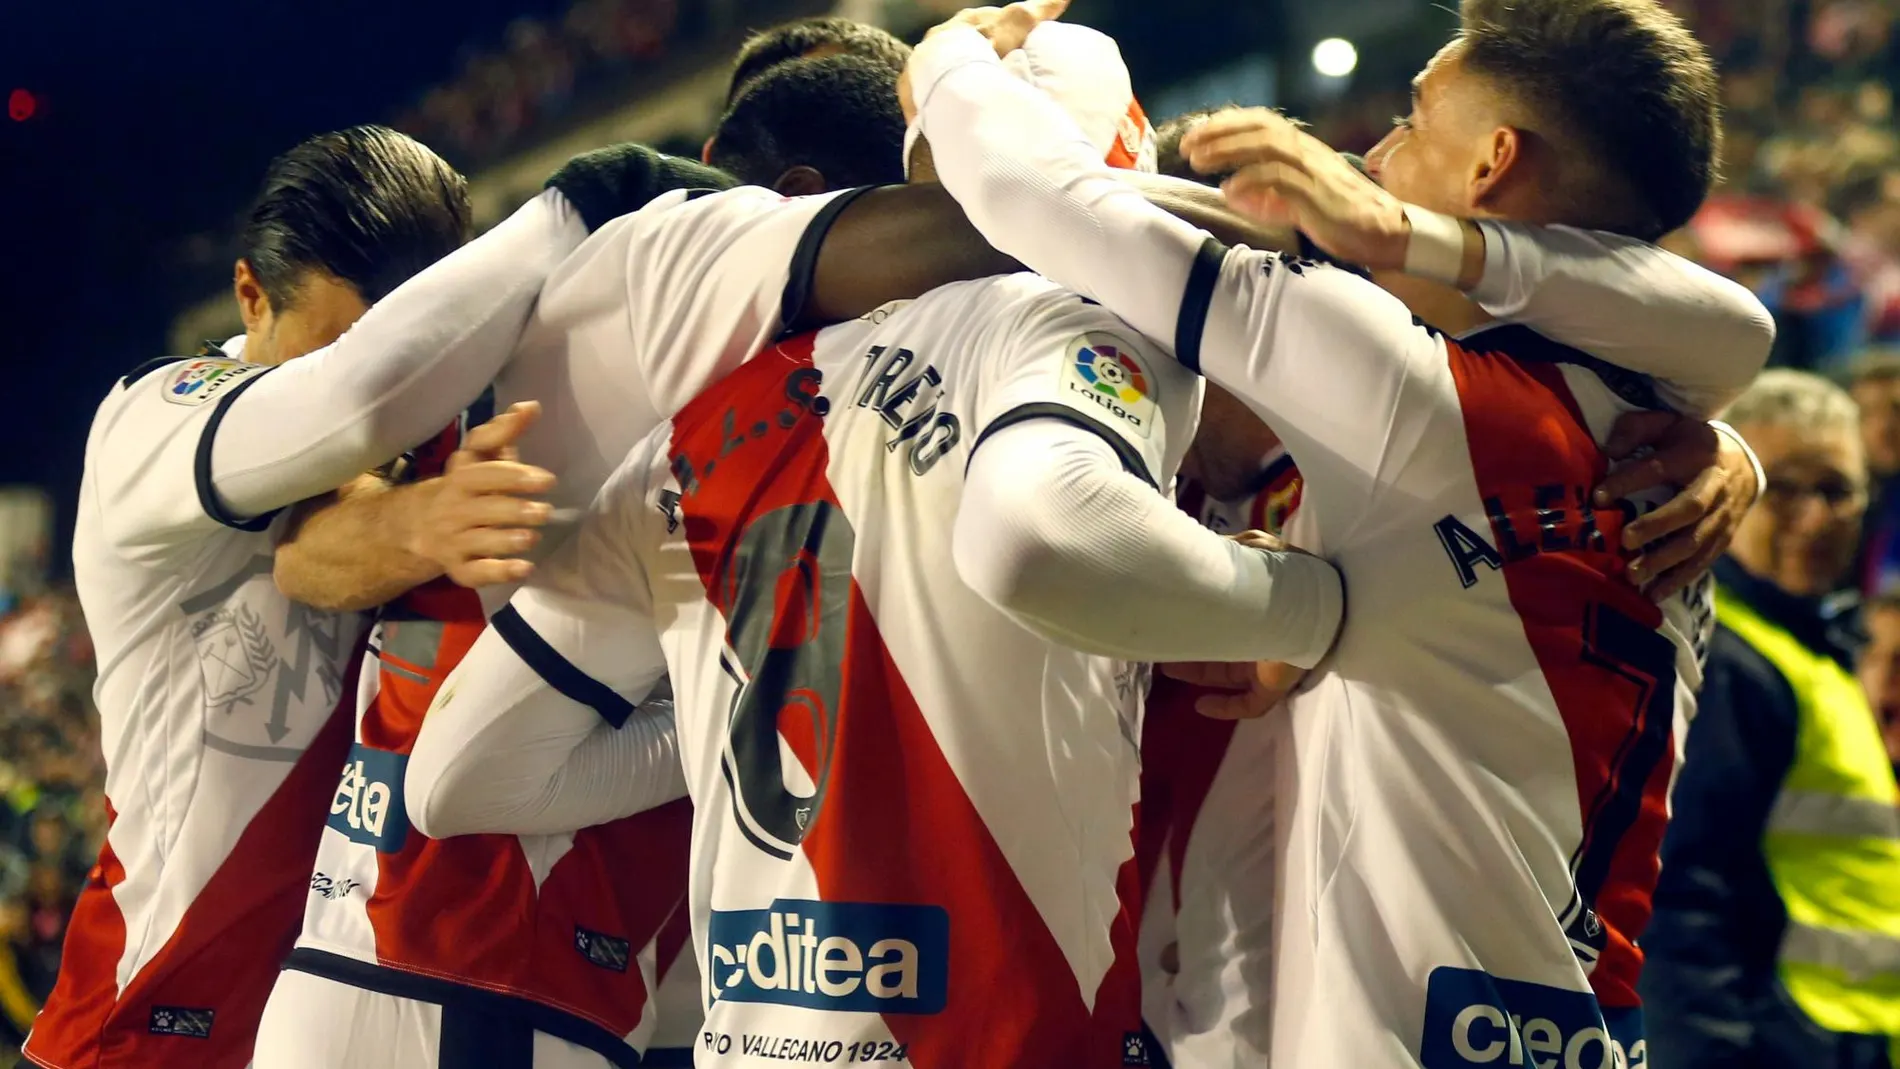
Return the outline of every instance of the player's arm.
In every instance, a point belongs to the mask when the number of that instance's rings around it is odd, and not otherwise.
[[[1094,434],[1060,421],[1038,420],[1004,428],[986,439],[973,457],[953,536],[958,573],[972,589],[1031,631],[1086,652],[1135,660],[1282,661],[1311,668],[1330,648],[1344,614],[1344,591],[1337,571],[1324,560],[1295,551],[1266,549],[1220,536],[1198,524],[1139,477],[1126,471],[1115,449]]]
[[[409,531],[419,500],[430,492],[423,484],[396,484],[377,473],[366,473],[334,492],[293,506],[274,554],[274,579],[280,591],[293,600],[326,612],[358,612],[374,608],[442,574],[440,566],[412,552]]]
[[[411,820],[431,837],[473,833],[558,833],[617,819],[683,796],[685,789],[669,707],[636,708],[666,671],[643,575],[631,546],[651,443],[635,451],[602,491],[577,528],[501,611],[440,689],[412,752],[406,780]]]
[[[100,490],[114,505],[106,510],[107,535],[124,552],[152,551],[217,524],[248,530],[263,530],[280,508],[335,489],[432,436],[481,393],[510,354],[535,298],[551,269],[586,237],[586,229],[558,192],[549,191],[484,235],[416,275],[378,303],[332,345],[272,369],[230,361],[215,397],[189,408],[190,419],[156,417],[176,400],[167,392],[187,385],[162,370],[132,384],[147,416],[115,419],[93,451]]]
[[[445,574],[467,588],[518,581],[532,572],[532,564],[522,557],[540,541],[538,529],[551,517],[548,504],[533,499],[553,487],[552,473],[520,462],[514,445],[540,415],[538,404],[520,403],[469,433],[446,463],[444,474],[408,483],[394,483],[376,474],[363,476],[333,494],[298,504],[287,520],[275,553],[274,578],[287,597],[326,611],[360,611],[380,605],[413,588]]]
[[[1130,268],[1145,247],[1164,244],[1167,230],[1179,244],[1188,236],[1116,185],[1071,119],[1042,95],[1006,74],[991,43],[968,25],[941,28],[913,54],[910,75],[925,136],[932,142],[940,175],[980,231],[1033,269],[1101,300],[1156,337],[1172,336],[1167,295],[1180,292],[1174,284],[1140,302],[1142,283],[1177,280]],[[1772,322],[1747,291],[1650,245],[1581,231],[1486,224],[1487,240],[1478,246],[1483,268],[1477,296],[1497,311],[1529,323],[1557,340],[1662,379],[1689,409],[1706,415],[1752,379],[1772,341]],[[1221,124],[1271,123],[1303,147],[1304,182],[1335,180],[1388,202],[1382,206],[1396,240],[1379,244],[1359,232],[1373,227],[1344,193],[1297,219],[1319,244],[1372,267],[1416,267],[1429,274],[1433,258],[1417,255],[1431,234],[1411,232],[1405,208],[1324,146],[1270,112],[1239,112],[1210,120],[1188,136],[1218,146],[1250,133],[1220,133]],[[1460,273],[1463,235],[1457,223],[1452,228],[1450,264],[1439,281],[1455,281]],[[1232,163],[1239,155],[1205,147],[1196,162]],[[1280,162],[1271,174],[1292,173],[1294,164]]]
[[[1282,437],[1306,474],[1309,505],[1316,506],[1323,546],[1332,536],[1331,526],[1352,523],[1430,433],[1434,416],[1453,417],[1444,344],[1419,326],[1401,302],[1364,279],[1335,268],[1282,261],[1272,254],[1227,249],[1207,234],[1162,211],[1108,174],[1075,124],[1055,104],[1005,72],[988,41],[970,29],[943,29],[912,54],[913,85],[940,174],[983,233],[1042,274],[1095,300],[1150,337],[1172,343],[1177,360],[1240,398]]]
[[[1280,660],[1310,668],[1329,650],[1342,618],[1344,594],[1337,570],[1317,557],[1224,538],[1198,524],[1163,495],[1194,432],[1201,394],[1195,375],[1158,357],[1119,320],[1066,294],[1049,294],[1012,323],[999,324],[985,347],[985,374],[977,406],[981,421],[953,534],[953,554],[960,576],[973,590],[1033,632],[1087,652],[1138,660]]]
[[[1532,324],[1543,334],[1624,368],[1660,379],[1674,408],[1707,418],[1740,394],[1766,360],[1774,338],[1773,317],[1746,288],[1647,242],[1606,233],[1498,220],[1462,221],[1402,203],[1336,152],[1275,111],[1253,108],[1223,110],[1185,135],[1181,147],[1197,170],[1233,174],[1224,185],[1227,201],[1256,215],[1297,226],[1326,252],[1370,269],[1405,272],[1466,290],[1486,311],[1499,318]]]

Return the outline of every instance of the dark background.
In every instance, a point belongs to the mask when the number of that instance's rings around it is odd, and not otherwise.
[[[204,268],[183,268],[177,246],[189,235],[228,231],[270,158],[309,134],[366,121],[387,121],[426,88],[455,76],[465,49],[496,44],[508,22],[524,14],[559,18],[565,0],[194,0],[184,5],[10,0],[0,11],[0,102],[18,88],[31,92],[36,110],[25,122],[0,117],[0,356],[13,389],[0,428],[0,484],[31,483],[52,490],[59,512],[54,547],[67,545],[90,413],[116,374],[164,351],[167,327],[176,313],[220,284]],[[1120,34],[1141,83],[1170,82],[1278,36],[1275,0],[1186,0],[1164,5],[1098,0],[1078,5],[1074,16]],[[754,25],[769,25],[787,4],[762,0]],[[680,0],[681,22],[690,22],[697,0]],[[62,549],[50,561],[57,572],[68,568]],[[458,167],[472,163],[436,145]]]

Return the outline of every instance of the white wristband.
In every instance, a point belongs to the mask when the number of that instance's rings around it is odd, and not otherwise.
[[[1402,209],[1411,227],[1404,265],[1404,273],[1455,287],[1463,276],[1465,239],[1462,223],[1458,219],[1407,203]]]

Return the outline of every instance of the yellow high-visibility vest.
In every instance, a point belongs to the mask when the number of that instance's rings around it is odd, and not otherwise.
[[[1716,594],[1717,618],[1775,666],[1791,685],[1798,707],[1794,760],[1769,816],[1763,847],[1767,866],[1789,918],[1779,951],[1779,975],[1791,998],[1814,1022],[1830,1031],[1892,1036],[1900,1051],[1900,788],[1873,712],[1858,681],[1829,656],[1812,651],[1719,585]]]

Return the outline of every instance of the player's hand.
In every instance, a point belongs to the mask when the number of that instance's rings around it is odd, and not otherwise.
[[[1230,208],[1264,223],[1297,227],[1325,252],[1341,260],[1376,270],[1403,269],[1411,229],[1401,202],[1324,143],[1277,112],[1264,108],[1236,108],[1214,113],[1184,135],[1180,148],[1196,171],[1206,174],[1232,173],[1222,187]]]
[[[1306,670],[1278,662],[1187,662],[1161,665],[1160,670],[1168,677],[1216,692],[1196,698],[1195,709],[1201,715],[1220,720],[1256,719],[1265,716],[1282,702],[1308,674]]]
[[[1593,497],[1599,507],[1660,486],[1681,487],[1675,498],[1624,527],[1623,547],[1642,552],[1629,566],[1629,578],[1654,600],[1661,601],[1690,585],[1726,551],[1739,523],[1753,505],[1759,489],[1753,465],[1739,446],[1704,422],[1665,413],[1628,413],[1616,423],[1604,452],[1621,463],[1611,471]],[[1628,459],[1646,446],[1654,451],[1641,459]]]
[[[1022,0],[1003,7],[975,7],[962,10],[925,33],[924,41],[946,30],[967,26],[976,29],[990,40],[999,58],[1021,48],[1032,31],[1042,23],[1055,20],[1066,10],[1069,0]]]
[[[1037,26],[1057,18],[1066,10],[1069,0],[1024,0],[1004,7],[980,7],[963,9],[925,33],[925,41],[947,30],[963,27],[973,28],[990,40],[999,58],[1020,49]],[[901,109],[907,123],[915,121],[917,110],[912,89],[911,69],[909,63],[900,75],[897,87]]]
[[[505,412],[470,432],[448,462],[443,475],[423,485],[431,495],[410,538],[412,551],[438,564],[454,582],[469,588],[523,580],[534,570],[531,562],[520,558],[539,542],[539,528],[547,522],[553,510],[546,502],[532,499],[552,489],[556,478],[546,470],[519,462],[517,442],[541,415],[538,402],[516,403]]]

